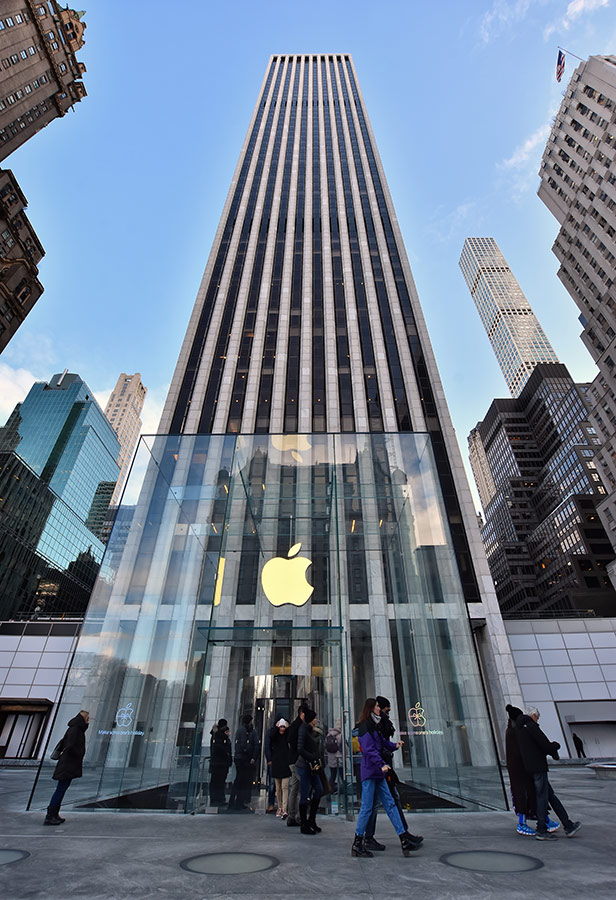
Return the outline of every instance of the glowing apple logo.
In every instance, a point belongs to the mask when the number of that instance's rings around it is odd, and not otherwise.
[[[302,606],[307,602],[315,588],[306,579],[306,569],[312,564],[311,560],[305,557],[296,557],[301,548],[301,543],[297,543],[288,551],[288,558],[276,557],[268,561],[262,569],[261,580],[263,589],[270,603],[275,606],[287,604]]]

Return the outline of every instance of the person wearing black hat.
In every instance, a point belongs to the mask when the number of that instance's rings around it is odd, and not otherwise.
[[[220,806],[225,804],[225,785],[228,772],[232,764],[232,751],[230,737],[230,730],[226,719],[221,718],[211,731],[210,748],[210,802],[212,806]]]
[[[235,735],[234,750],[234,759],[236,770],[236,774],[229,806],[237,811],[246,811],[250,809],[251,790],[255,772],[255,768],[259,753],[259,739],[252,724],[253,716],[248,713],[242,716],[241,723]]]
[[[313,724],[316,718],[316,712],[309,708],[304,711],[304,720],[299,729],[297,744],[298,756],[296,764],[300,782],[300,800],[299,807],[301,830],[302,834],[313,835],[321,832],[321,828],[316,825],[316,816],[323,789],[318,769],[322,767],[322,761],[319,756],[319,743],[313,733]]]
[[[547,758],[548,754],[558,761],[559,742],[551,742],[538,725],[540,714],[536,707],[528,707],[525,714],[518,716],[515,723],[515,731],[525,771],[533,777],[536,797],[537,826],[535,836],[536,840],[555,840],[557,836],[549,832],[548,803],[562,824],[567,837],[573,837],[581,829],[581,822],[575,822],[570,819],[567,812],[549,783]]]
[[[506,764],[509,776],[513,807],[518,817],[517,833],[526,836],[535,836],[535,829],[527,824],[527,818],[536,819],[536,801],[533,777],[525,770],[515,730],[517,720],[523,715],[522,710],[517,707],[507,704],[506,709],[508,720],[505,736]]]

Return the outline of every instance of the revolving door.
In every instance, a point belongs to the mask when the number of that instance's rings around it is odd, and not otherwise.
[[[212,730],[219,719],[224,718],[229,724],[232,745],[243,716],[250,713],[259,744],[250,802],[254,811],[265,812],[270,788],[267,761],[265,752],[267,733],[281,717],[292,723],[301,703],[306,703],[317,712],[316,729],[323,745],[323,756],[326,763],[325,738],[330,727],[339,728],[344,736],[334,792],[322,803],[326,812],[346,813],[353,805],[349,738],[345,739],[349,726],[346,710],[343,674],[343,633],[341,628],[327,625],[299,627],[279,623],[270,627],[237,626],[233,627],[200,627],[198,631],[204,654],[200,703],[194,737],[187,795],[186,812],[226,812],[227,803],[212,806],[209,789],[211,780],[210,751]],[[231,767],[224,786],[226,800],[232,795],[235,772]]]

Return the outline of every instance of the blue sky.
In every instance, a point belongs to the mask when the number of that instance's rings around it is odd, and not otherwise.
[[[578,380],[591,380],[596,370],[580,339],[576,308],[556,276],[557,261],[550,250],[558,230],[554,219],[536,196],[539,163],[550,124],[577,61],[568,55],[564,80],[558,85],[554,73],[558,44],[580,57],[616,52],[616,19],[612,0],[513,0],[425,3],[395,0],[341,2],[332,0],[175,4],[154,0],[144,3],[92,0],[86,8],[86,44],[77,57],[86,64],[87,98],[9,157],[2,165],[13,170],[29,202],[28,214],[48,254],[39,267],[45,293],[0,358],[0,418],[2,422],[34,382],[66,368],[81,375],[104,403],[120,372],[140,372],[149,392],[144,413],[144,433],[155,430],[237,158],[270,53],[346,51],[352,53],[385,168],[457,433],[466,458],[466,436],[496,396],[508,396],[506,387],[457,264],[465,236],[494,236],[562,361]]]

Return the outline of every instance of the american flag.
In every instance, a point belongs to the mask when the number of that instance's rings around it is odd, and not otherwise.
[[[563,51],[559,50],[557,59],[556,70],[556,77],[558,82],[560,82],[565,69],[565,55]]]

